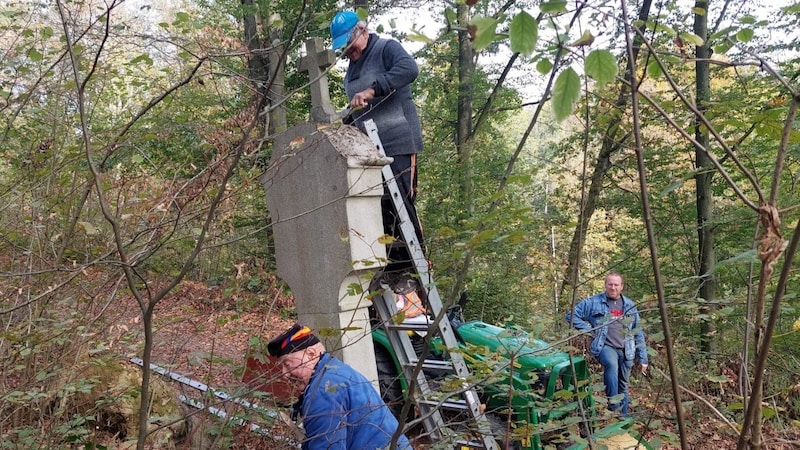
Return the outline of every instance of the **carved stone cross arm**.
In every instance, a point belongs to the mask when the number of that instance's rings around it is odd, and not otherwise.
[[[311,115],[312,121],[320,123],[332,123],[339,118],[331,104],[326,69],[336,63],[336,56],[333,51],[325,47],[321,38],[312,38],[306,41],[306,55],[299,60],[298,70],[309,75],[312,102]]]

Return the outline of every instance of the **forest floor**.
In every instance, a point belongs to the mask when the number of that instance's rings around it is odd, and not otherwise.
[[[187,282],[182,283],[155,308],[155,344],[153,348],[153,363],[214,388],[233,393],[247,390],[242,375],[250,343],[255,336],[265,341],[278,335],[294,322],[290,315],[292,300],[279,291],[232,298],[220,287],[209,287],[201,283]],[[670,385],[640,376],[633,376],[631,393],[638,403],[634,408],[634,415],[644,438],[673,443],[660,446],[664,450],[679,448]],[[710,406],[698,401],[692,401],[685,421],[689,448],[695,450],[715,450],[736,449],[737,435],[731,427],[714,414]],[[215,448],[224,440],[226,447],[237,449],[272,449],[289,448],[286,444],[280,445],[271,438],[243,427],[237,427],[232,435],[214,437],[214,430],[196,409],[193,422],[195,434],[178,447],[188,449]],[[800,431],[779,431],[768,423],[765,427],[765,448],[773,450],[800,449]],[[131,300],[116,312],[116,329],[131,333],[140,328],[139,307]],[[178,383],[173,383],[185,396],[198,397],[198,391]],[[277,434],[288,434],[289,426],[278,426]],[[424,449],[430,446],[422,443],[414,448]]]

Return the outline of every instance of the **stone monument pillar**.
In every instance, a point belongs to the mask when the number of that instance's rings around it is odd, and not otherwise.
[[[307,44],[307,55],[299,66],[318,74],[310,76],[313,101],[322,101],[324,105],[314,105],[313,121],[296,125],[277,137],[268,169],[260,179],[265,188],[274,234],[277,273],[292,289],[300,322],[310,327],[324,340],[329,350],[377,384],[377,378],[368,312],[370,302],[366,297],[372,276],[386,263],[385,245],[378,240],[384,234],[381,215],[381,198],[383,191],[382,168],[392,160],[379,153],[371,139],[352,126],[332,123],[335,118],[329,103],[326,76],[318,70],[332,61],[320,50],[321,42]]]

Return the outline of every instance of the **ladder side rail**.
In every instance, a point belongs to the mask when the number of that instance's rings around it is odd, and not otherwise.
[[[415,270],[420,280],[421,284],[426,285],[433,283],[433,278],[430,272],[427,258],[425,256],[404,201],[401,194],[394,174],[390,166],[387,165],[382,168],[382,174],[388,189],[396,212],[400,220],[399,226],[410,255],[412,259]],[[379,139],[376,134],[372,139]]]
[[[394,295],[389,287],[384,286],[382,295],[373,299],[376,310],[386,332],[392,346],[396,351],[398,361],[403,369],[406,380],[416,380],[417,385],[414,394],[415,403],[419,409],[421,420],[428,434],[434,439],[442,438],[441,430],[445,423],[438,406],[449,404],[449,400],[440,400],[432,401],[427,399],[432,393],[426,377],[420,366],[425,360],[416,360],[416,353],[409,337],[403,329],[393,328],[388,325],[398,313],[394,301]],[[493,437],[488,421],[480,410],[481,404],[477,394],[473,388],[466,385],[466,377],[460,377],[465,383],[464,389],[461,393],[465,410],[477,426],[480,436],[477,441],[460,441],[471,448],[478,446],[491,450],[495,449],[497,441]],[[462,410],[463,406],[450,406]],[[456,405],[460,402],[451,402]]]
[[[409,215],[402,199],[393,173],[390,166],[386,165],[382,170],[383,177],[401,221],[400,227],[414,262],[417,275],[424,290],[432,313],[437,319],[444,343],[449,348],[457,348],[458,344],[453,333],[444,329],[450,327],[449,321],[438,319],[443,308],[441,299],[428,267],[428,263],[424,256],[421,246],[418,240]],[[377,128],[371,119],[364,123],[368,134],[381,154],[385,154],[382,144],[379,137]],[[462,372],[458,376],[465,376],[466,374]]]
[[[457,351],[452,352],[451,349],[458,349],[458,343],[451,325],[446,316],[441,299],[428,267],[428,263],[425,257],[395,179],[395,175],[388,164],[382,168],[382,174],[394,206],[400,220],[400,229],[414,264],[415,270],[421,284],[424,288],[428,304],[434,317],[434,327],[438,329],[457,376],[467,383],[470,372],[462,355]],[[497,443],[492,434],[489,423],[485,416],[480,410],[480,401],[474,387],[466,386],[463,394],[471,416],[475,422],[481,435],[480,440],[482,445],[487,449],[497,449]],[[378,133],[377,127],[372,119],[364,122],[367,133],[381,154],[386,155]],[[385,301],[394,307],[394,302]],[[417,402],[419,408],[422,402]],[[391,320],[392,314],[387,317]]]
[[[411,365],[414,361],[416,353],[408,335],[402,330],[399,331],[388,326],[383,326],[391,345],[396,351],[398,361],[404,368]],[[397,313],[396,308],[392,308],[394,299],[391,289],[385,288],[381,298],[374,298],[373,303],[382,323],[388,324],[392,322]],[[431,392],[426,379],[420,376],[415,377],[418,381],[419,386],[417,390],[423,394],[427,394]],[[409,381],[414,372],[409,372],[405,374]],[[403,351],[397,351],[398,349]]]
[[[427,261],[415,231],[398,186],[393,171],[389,165],[385,165],[382,169],[382,174],[396,211],[400,219],[400,228],[405,239],[405,243],[414,262],[415,269],[420,277],[421,282],[430,280]],[[385,151],[379,137],[377,127],[372,119],[363,122],[368,135],[376,146],[381,155],[385,155]]]
[[[414,377],[414,371],[411,367],[412,357],[416,355],[415,351],[408,335],[403,331],[394,330],[387,326],[383,326],[391,345],[395,352],[406,379],[410,384],[415,381],[416,385],[412,399],[420,410],[423,425],[430,436],[434,439],[441,438],[441,429],[444,425],[444,420],[438,408],[427,406],[421,400],[432,392],[424,374],[421,370]],[[382,323],[389,324],[397,313],[392,292],[390,288],[384,288],[382,295],[373,298],[373,303]]]

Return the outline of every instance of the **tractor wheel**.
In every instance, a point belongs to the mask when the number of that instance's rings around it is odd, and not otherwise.
[[[485,415],[489,422],[493,434],[500,449],[507,450],[522,450],[522,443],[517,440],[509,440],[507,447],[506,444],[506,437],[507,423],[505,418],[497,414],[490,413]]]
[[[399,420],[405,400],[402,390],[401,382],[392,357],[387,350],[382,347],[376,345],[375,350],[375,358],[381,397],[390,409],[394,416]]]

